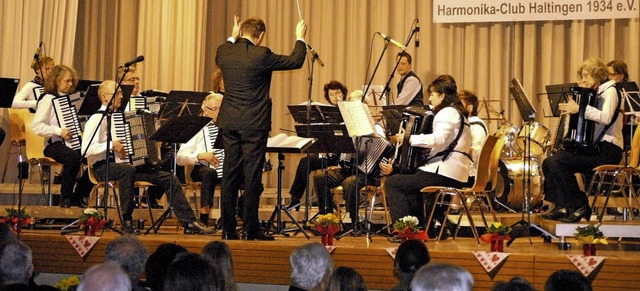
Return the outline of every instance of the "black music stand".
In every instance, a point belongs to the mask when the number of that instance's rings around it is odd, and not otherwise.
[[[343,122],[343,120],[338,107],[329,105],[311,105],[311,108],[309,118],[307,118],[307,105],[288,105],[288,108],[293,118],[296,123],[306,124],[321,123],[338,124]]]
[[[567,101],[569,96],[571,96],[571,88],[577,86],[577,83],[568,83],[564,84],[546,85],[545,87],[547,96],[548,96],[549,105],[551,110],[552,116],[544,116],[547,117],[560,117],[561,113],[558,107],[559,104]]]
[[[195,116],[199,115],[201,109],[201,105],[205,98],[205,97],[211,93],[205,92],[181,91],[174,90],[169,92],[165,102],[161,106],[158,115],[160,119],[166,119],[172,116]]]
[[[506,245],[510,246],[512,243],[525,228],[530,229],[527,233],[531,244],[533,243],[531,239],[531,228],[535,228],[550,237],[554,237],[552,234],[532,223],[531,222],[530,202],[531,198],[531,169],[530,164],[531,158],[529,154],[531,145],[531,132],[528,130],[524,144],[524,148],[526,154],[524,158],[523,189],[522,209],[521,214],[521,220],[511,225],[511,227],[520,226],[517,230],[514,228],[511,237]],[[523,118],[525,122],[530,122],[535,121],[535,115],[536,111],[518,79],[514,78],[511,81],[510,91]],[[527,213],[527,217],[525,220],[525,211]]]
[[[392,105],[388,106],[383,106],[381,113],[383,117],[383,121],[385,122],[386,134],[388,136],[394,135],[399,132],[400,126],[402,122],[403,118],[402,117],[402,113],[406,107],[410,107],[407,105]]]
[[[201,130],[211,121],[211,118],[202,116],[176,116],[167,120],[149,139],[173,144],[174,154],[176,151],[177,143],[186,143]],[[170,196],[175,194],[168,190],[168,207],[162,214],[147,230],[144,234],[148,234],[152,229],[156,234],[163,222],[170,216],[173,209],[171,202],[172,200]],[[174,173],[175,171],[175,155],[174,157]]]
[[[633,120],[636,115],[640,112],[640,90],[636,82],[632,81],[617,83],[616,85],[617,89],[621,92],[622,100],[623,111],[625,115],[630,116],[630,122],[628,122],[629,128],[628,140],[624,137],[625,143],[625,151],[629,150],[632,146],[633,135],[635,131],[633,126],[639,126]],[[628,165],[629,161],[628,158],[628,154],[625,154],[625,165]],[[626,131],[626,127],[622,132]]]
[[[273,138],[269,138],[267,145],[266,152],[274,152],[278,154],[277,189],[277,201],[273,212],[269,219],[265,233],[268,233],[275,220],[276,225],[275,230],[275,234],[282,235],[286,235],[286,232],[293,231],[299,231],[303,233],[308,240],[310,238],[309,234],[305,231],[303,226],[299,223],[287,208],[288,207],[283,206],[282,195],[282,173],[285,167],[283,162],[285,153],[304,153],[310,148],[315,141],[315,139],[305,138],[298,138],[296,143],[291,142],[289,143],[276,143]],[[287,215],[296,226],[296,229],[285,229],[284,224],[282,221],[282,210]]]

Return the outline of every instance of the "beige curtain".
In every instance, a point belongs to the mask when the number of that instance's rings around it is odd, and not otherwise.
[[[385,0],[235,0],[154,0],[118,0],[54,1],[22,1],[0,0],[2,12],[0,35],[2,49],[0,73],[31,76],[25,68],[41,35],[58,60],[72,62],[86,80],[113,78],[116,67],[138,55],[145,55],[145,60],[139,67],[143,89],[207,91],[211,89],[210,79],[213,72],[216,48],[230,35],[234,14],[244,18],[255,16],[263,18],[268,25],[264,44],[279,54],[290,54],[294,44],[299,1],[302,15],[308,24],[307,41],[320,55],[326,66],[321,67],[316,63],[313,73],[312,99],[322,102],[322,85],[332,79],[340,80],[352,91],[361,88],[369,78],[383,48],[383,41],[374,32],[381,32],[403,43],[415,18],[421,19],[420,48],[409,43],[407,51],[413,55],[413,68],[426,87],[438,74],[451,74],[457,81],[459,88],[473,91],[490,106],[482,108],[481,117],[486,119],[491,115],[490,127],[493,132],[498,128],[497,113],[504,109],[506,121],[521,126],[521,117],[509,93],[508,86],[512,77],[518,78],[538,112],[536,120],[553,132],[557,119],[545,117],[546,96],[542,95],[545,85],[576,81],[576,68],[588,56],[598,56],[607,62],[618,57],[628,63],[632,81],[640,75],[640,53],[637,47],[640,40],[640,24],[638,19],[500,23],[432,24],[432,2],[420,0],[389,1]],[[301,70],[274,73],[271,95],[274,101],[273,134],[294,129],[292,119],[287,113],[286,105],[304,102],[308,96],[310,67],[308,61]],[[384,85],[393,68],[398,48],[389,45],[372,84]],[[290,185],[299,157],[289,154],[285,160],[284,189]],[[54,15],[66,15],[79,21],[72,26],[69,19],[57,26],[50,22]],[[265,187],[276,187],[275,171],[265,175]],[[397,76],[390,83],[394,93]],[[36,33],[24,27],[37,26]],[[46,25],[57,29],[42,29]],[[76,15],[69,15],[76,8]]]

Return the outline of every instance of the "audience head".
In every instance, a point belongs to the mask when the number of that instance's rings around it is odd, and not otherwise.
[[[263,36],[266,31],[266,26],[265,22],[261,19],[256,17],[252,17],[247,19],[241,23],[240,30],[240,35],[243,37],[250,38],[255,45],[259,45],[263,38]]]
[[[411,276],[420,268],[430,262],[430,256],[425,244],[419,240],[411,239],[401,243],[397,250],[394,262],[394,273],[400,278],[408,275]]]
[[[416,291],[471,291],[473,286],[474,281],[472,275],[466,270],[461,267],[453,265],[441,263],[430,263],[420,268],[416,273],[411,283],[411,290]]]
[[[55,65],[54,59],[48,56],[43,56],[38,60],[34,58],[34,59],[31,64],[31,68],[35,71],[36,75],[36,80],[42,85],[44,81],[48,76],[52,69]]]
[[[0,245],[0,285],[19,284],[28,284],[33,271],[32,258],[32,253],[29,247],[24,243],[16,239],[7,241],[2,245]]]
[[[79,291],[125,291],[132,290],[132,285],[127,274],[126,274],[116,262],[107,262],[93,266],[86,271],[80,284],[77,289]]]
[[[614,81],[617,83],[623,82],[627,82],[629,78],[628,67],[627,69],[627,64],[621,60],[612,60],[614,61],[610,61],[607,65],[607,68],[609,79]]]
[[[535,289],[528,281],[521,277],[519,276],[513,278],[507,282],[502,281],[495,283],[491,290],[494,291],[535,291]]]
[[[463,105],[467,110],[471,116],[476,116],[478,115],[478,111],[479,101],[477,96],[472,92],[467,90],[464,90],[459,93],[459,96]]]
[[[467,111],[462,104],[457,92],[457,87],[455,79],[449,75],[440,75],[429,85],[428,90],[430,94],[429,100],[431,104],[434,107],[434,111],[437,112],[446,107],[452,106],[457,108],[463,112],[463,114],[468,115]]]
[[[609,73],[606,66],[602,60],[596,57],[592,57],[587,59],[582,63],[577,72],[578,74],[578,79],[582,81],[580,83],[589,88],[594,88],[607,81],[609,77]]]
[[[327,249],[320,243],[309,243],[296,248],[290,256],[291,270],[291,285],[297,287],[307,290],[325,290],[329,281],[333,267],[333,264],[331,256]]]
[[[74,69],[64,65],[55,65],[52,69],[49,75],[45,80],[44,85],[45,93],[50,94],[57,95],[61,94],[64,95],[73,93],[78,83],[78,75]]]
[[[188,252],[185,248],[176,244],[170,243],[164,243],[159,246],[156,251],[151,254],[147,260],[145,271],[147,284],[151,287],[151,290],[162,290],[162,288],[166,272],[168,267],[178,254]]]
[[[577,271],[563,270],[558,270],[551,274],[547,280],[544,287],[544,291],[592,291],[592,286],[588,279],[584,277],[581,273]]]
[[[209,262],[198,254],[188,253],[181,253],[175,257],[177,258],[169,265],[164,281],[163,290],[168,291],[196,290],[205,291],[214,291],[218,290],[217,281],[217,275],[215,270]]]
[[[343,101],[347,95],[348,91],[347,87],[340,82],[335,80],[331,80],[331,81],[325,84],[323,89],[324,91],[324,98],[332,105],[337,105],[338,101]]]
[[[136,65],[135,64],[131,66],[130,65],[129,69],[126,74],[122,80],[122,85],[131,85],[135,86],[131,94],[133,96],[138,96],[140,91],[140,80],[141,80],[136,71],[137,69]],[[117,69],[116,81],[120,81],[122,77],[125,72],[125,67],[121,67]]]
[[[233,264],[231,251],[226,243],[222,241],[211,241],[202,249],[202,256],[210,262],[218,275],[218,286],[220,290],[228,289],[227,286],[234,286],[235,284],[233,278]]]
[[[148,252],[145,246],[136,238],[132,236],[121,236],[112,241],[106,246],[105,253],[105,261],[111,261],[119,264],[123,271],[128,274],[132,284],[134,284],[138,281],[144,270],[145,264],[148,257]]]
[[[221,69],[218,68],[214,71],[212,79],[213,88],[213,92],[223,94],[225,91],[225,89],[223,77]]]
[[[329,286],[328,291],[339,291],[343,290],[364,291],[369,290],[366,286],[363,278],[355,269],[348,267],[338,267],[332,274],[330,278]]]

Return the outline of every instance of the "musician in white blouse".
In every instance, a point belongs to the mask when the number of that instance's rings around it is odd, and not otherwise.
[[[199,218],[202,223],[208,225],[210,211],[213,204],[213,199],[216,185],[220,182],[218,175],[223,173],[218,173],[214,167],[219,167],[224,156],[218,156],[212,151],[208,151],[206,147],[205,140],[214,141],[218,136],[217,132],[218,128],[213,124],[217,117],[219,108],[223,98],[222,94],[216,93],[212,93],[205,97],[201,107],[204,116],[212,118],[211,125],[215,131],[215,136],[206,136],[204,128],[201,130],[186,143],[181,146],[177,154],[177,163],[182,166],[189,165],[194,165],[191,175],[191,179],[196,182],[202,182],[201,193],[201,205]]]
[[[35,112],[37,101],[41,98],[43,94],[41,94],[44,90],[44,82],[55,65],[54,60],[50,57],[46,56],[40,59],[34,59],[31,65],[31,67],[36,74],[33,80],[26,83],[15,95],[11,107],[17,109],[28,108]]]
[[[597,58],[589,58],[582,63],[578,71],[578,76],[582,87],[594,89],[597,93],[596,100],[596,107],[586,106],[584,117],[587,121],[595,121],[597,124],[594,135],[594,141],[597,146],[597,151],[585,152],[581,153],[565,150],[561,150],[543,161],[542,168],[545,178],[544,182],[545,198],[555,206],[547,213],[542,216],[545,218],[574,224],[584,218],[589,221],[591,214],[591,209],[585,192],[581,191],[574,173],[582,173],[585,179],[584,184],[589,186],[589,179],[592,173],[592,169],[602,164],[619,164],[622,158],[623,141],[622,130],[624,117],[619,111],[622,100],[615,86],[615,81],[609,79],[607,68],[603,61]],[[558,104],[562,114],[575,114],[579,112],[581,106],[571,98],[567,102]]]
[[[114,152],[124,159],[125,153],[122,141],[115,139],[109,145],[109,159],[107,159],[107,122],[102,118],[109,102],[116,91],[116,82],[107,79],[100,86],[98,92],[102,105],[98,113],[92,115],[86,123],[82,141],[82,148],[86,153],[89,166],[93,168],[96,178],[103,181],[108,167],[108,180],[118,180],[121,209],[123,210],[121,231],[132,234],[140,233],[133,221],[132,215],[134,208],[134,201],[133,197],[135,181],[148,181],[162,188],[163,192],[170,193],[169,198],[175,214],[184,229],[185,234],[197,233],[208,234],[215,232],[197,220],[184,195],[182,185],[176,176],[167,172],[156,170],[144,170],[127,163],[115,163]],[[120,107],[123,93],[119,89],[110,109],[115,111]]]
[[[467,117],[468,113],[461,103],[454,78],[449,75],[441,75],[434,80],[428,88],[430,95],[429,100],[436,113],[433,123],[433,133],[427,134],[411,135],[410,140],[411,146],[431,149],[425,163],[412,174],[393,174],[388,177],[384,187],[390,209],[392,220],[396,221],[405,216],[417,216],[422,226],[425,221],[423,206],[424,197],[421,189],[428,186],[442,186],[460,188],[466,184],[469,176],[469,167],[471,159],[469,155],[472,139]],[[442,223],[446,219],[444,215],[446,208],[438,205],[433,217]],[[435,199],[435,195],[427,195],[427,210],[432,209]],[[380,164],[383,173],[389,173],[393,170],[390,165]],[[453,144],[457,137],[457,144]]]
[[[74,186],[76,183],[76,177],[80,169],[82,161],[82,157],[79,150],[75,150],[66,145],[64,141],[68,141],[78,137],[72,137],[71,131],[65,127],[60,127],[53,103],[55,97],[67,95],[73,93],[78,82],[78,76],[74,69],[63,65],[56,65],[51,71],[44,84],[45,94],[38,102],[34,118],[31,127],[34,132],[39,135],[45,137],[44,156],[51,158],[62,165],[61,178],[61,186],[60,191],[61,196],[60,207],[69,208],[72,204],[84,208],[86,204],[83,197],[84,193],[74,192]],[[89,181],[85,178],[82,183],[85,184]]]
[[[477,173],[477,164],[480,158],[480,153],[489,133],[486,125],[482,119],[477,116],[479,103],[478,98],[472,91],[464,90],[458,93],[464,107],[469,113],[469,121],[472,138],[472,142],[470,154],[472,158],[471,164],[469,170],[469,179],[466,186],[471,188],[474,184]]]

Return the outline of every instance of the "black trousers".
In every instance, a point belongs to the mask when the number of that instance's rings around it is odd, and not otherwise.
[[[600,165],[609,164],[616,164],[620,163],[622,156],[622,149],[614,144],[607,142],[599,142],[599,153],[593,154],[583,154],[564,151],[560,151],[554,155],[547,158],[543,161],[542,166],[543,173],[545,178],[544,185],[545,200],[553,203],[557,206],[563,208],[571,208],[576,209],[584,206],[588,206],[588,198],[584,192],[580,190],[575,173],[583,173],[586,178],[584,179],[585,187],[588,187],[593,170],[592,169]]]
[[[159,187],[166,193],[171,193],[169,199],[178,220],[184,225],[195,220],[195,215],[187,201],[182,189],[182,185],[176,176],[168,172],[163,171],[147,172],[140,172],[132,164],[123,164],[109,163],[108,166],[108,180],[118,180],[120,203],[123,213],[123,220],[132,220],[132,215],[134,208],[134,202],[133,195],[135,181],[146,181],[154,184]],[[105,173],[108,164],[101,160],[101,162],[94,163],[93,168],[97,179],[104,182]]]
[[[195,182],[202,182],[201,191],[201,208],[206,206],[213,207],[213,202],[214,194],[216,185],[219,184],[218,174],[216,170],[207,166],[201,165],[195,165],[191,173],[191,179]]]
[[[220,134],[223,139],[225,154],[225,161],[223,167],[223,176],[221,189],[222,205],[222,219],[224,232],[229,233],[235,232],[237,224],[235,216],[235,210],[237,201],[238,191],[243,183],[245,188],[242,214],[243,224],[243,231],[249,235],[257,235],[260,231],[258,214],[259,200],[263,189],[261,181],[262,177],[262,171],[265,160],[265,154],[268,135],[268,131],[242,131],[221,129]]]
[[[322,169],[326,167],[336,165],[337,163],[337,159],[325,158],[320,158],[318,154],[311,154],[308,159],[306,156],[300,159],[297,167],[295,176],[289,192],[293,198],[300,200],[304,194],[307,186],[309,172],[317,170]],[[308,168],[306,167],[308,162]]]
[[[62,142],[55,142],[47,145],[44,149],[44,155],[53,159],[62,165],[62,169],[60,174],[61,178],[61,185],[60,192],[62,199],[81,199],[89,194],[93,186],[88,177],[86,170],[83,174],[82,177],[74,191],[74,187],[76,184],[76,178],[82,164],[82,158],[80,151],[76,151],[68,147]]]
[[[330,190],[335,187],[342,186],[343,190],[343,197],[346,202],[346,206],[353,221],[358,211],[358,205],[361,201],[359,198],[356,204],[356,195],[360,195],[358,189],[365,186],[365,182],[369,185],[379,185],[379,180],[376,178],[368,177],[360,172],[356,175],[352,175],[352,173],[341,170],[340,168],[335,167],[319,173],[316,173],[313,177],[318,195],[319,211],[321,214],[332,213],[334,208],[333,201]]]
[[[462,188],[466,183],[434,173],[418,170],[413,174],[393,174],[388,177],[385,184],[385,191],[392,220],[394,222],[405,216],[413,216],[417,217],[423,226],[426,221],[423,205],[425,198],[427,199],[427,211],[431,210],[435,201],[435,194],[425,194],[420,192],[421,189],[428,186],[440,186]],[[438,207],[433,218],[443,221],[446,207]]]

